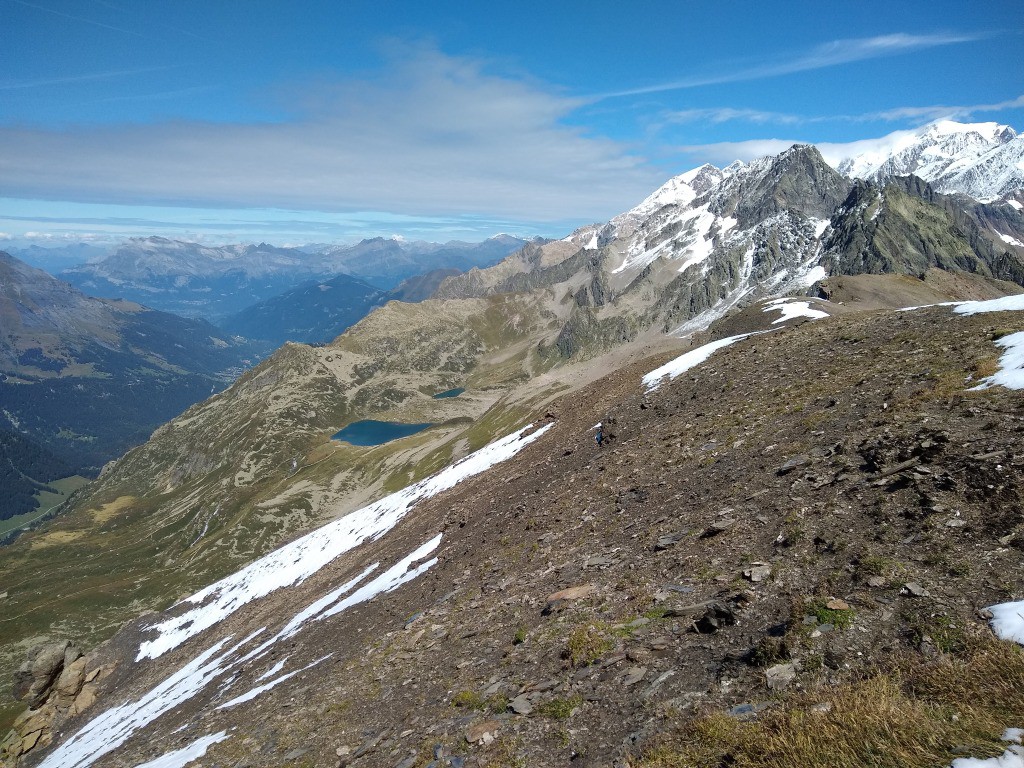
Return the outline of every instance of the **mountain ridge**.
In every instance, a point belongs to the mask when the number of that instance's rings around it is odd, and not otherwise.
[[[373,765],[527,760],[600,765],[605,758],[645,760],[679,714],[761,707],[779,674],[819,690],[849,684],[882,657],[927,658],[950,624],[979,640],[989,631],[975,611],[1019,593],[1021,585],[993,586],[1012,557],[1021,525],[1012,503],[1022,469],[1012,445],[1018,426],[1013,393],[991,384],[1021,326],[1020,303],[1002,302],[996,315],[939,307],[898,314],[883,308],[1019,292],[1020,254],[1002,237],[1021,230],[1019,209],[942,195],[920,179],[891,180],[886,186],[845,180],[811,147],[797,146],[773,158],[677,176],[631,211],[552,243],[529,244],[493,267],[450,277],[422,304],[387,303],[323,348],[290,343],[219,396],[193,407],[113,465],[62,519],[0,555],[22,586],[7,599],[11,612],[42,632],[70,600],[56,589],[45,607],[32,603],[44,577],[30,572],[32,547],[48,546],[49,557],[97,607],[89,621],[63,620],[98,640],[146,606],[171,612],[137,620],[82,664],[104,678],[92,691],[130,711],[172,679],[197,680],[177,709],[123,746],[117,760],[149,760],[203,738],[213,760],[274,764],[299,759]],[[546,430],[519,455],[419,506],[394,527],[275,596],[268,594],[152,663],[141,650],[222,593],[208,584],[249,564],[322,521],[381,521],[392,494],[442,471],[529,422]],[[409,438],[368,449],[331,442],[333,429],[365,417],[436,425]],[[701,360],[655,388],[641,382],[680,351]],[[50,742],[29,714],[9,744]],[[135,608],[104,589],[111,580],[134,584]],[[0,622],[4,665],[14,665],[16,635]],[[315,703],[321,695],[346,703],[345,717]],[[291,645],[261,657],[279,628]],[[74,754],[73,738],[51,753],[54,765]],[[71,716],[57,695],[49,724]],[[97,553],[99,541],[124,553],[116,560]],[[238,658],[258,661],[237,679]],[[870,312],[858,312],[857,295],[871,298]],[[203,688],[221,674],[224,692]],[[209,660],[209,678],[190,676]],[[608,443],[594,443],[595,422]]]

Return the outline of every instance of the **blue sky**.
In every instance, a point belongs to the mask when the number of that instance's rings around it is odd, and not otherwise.
[[[876,139],[943,117],[1024,126],[1024,7],[1021,0],[833,3],[693,2],[315,2],[147,0],[0,0],[0,239],[45,244],[151,234],[216,242],[265,240],[277,244],[353,240],[363,236],[398,234],[435,240],[478,239],[503,231],[560,237],[583,223],[605,220],[638,202],[667,178],[706,161],[721,165],[774,152],[794,141],[835,144]]]

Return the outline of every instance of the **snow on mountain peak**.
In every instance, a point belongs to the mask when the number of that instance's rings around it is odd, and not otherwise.
[[[945,119],[933,122],[914,131],[897,131],[875,142],[856,142],[861,151],[840,159],[835,164],[836,169],[845,176],[881,181],[894,176],[915,175],[929,182],[940,192],[967,194],[981,200],[996,199],[1024,186],[1024,168],[1020,167],[1021,139],[1011,127],[994,122],[962,123]]]

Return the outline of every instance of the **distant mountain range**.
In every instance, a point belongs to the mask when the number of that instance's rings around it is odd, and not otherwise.
[[[190,405],[227,385],[254,357],[254,348],[232,339],[204,321],[191,320],[129,302],[94,298],[0,251],[0,431],[14,432],[33,449],[7,439],[5,445],[24,459],[47,467],[58,464],[80,474],[94,474],[108,461],[148,438],[152,430]],[[27,480],[52,480],[24,471]],[[0,498],[0,517],[6,500]],[[54,459],[40,459],[43,452]]]
[[[161,310],[216,322],[308,282],[328,280],[343,273],[372,284],[376,289],[389,290],[408,278],[437,268],[465,269],[493,264],[528,241],[501,234],[480,243],[453,242],[441,244],[374,238],[349,246],[314,246],[307,249],[283,248],[266,244],[211,247],[159,237],[132,238],[106,257],[67,269],[58,276],[92,295],[133,300]]]
[[[451,241],[443,244],[381,237],[364,240],[353,246],[334,246],[312,247],[308,249],[331,266],[332,271],[350,274],[385,289],[391,289],[408,278],[438,269],[456,269],[461,271],[493,264],[526,244],[527,240],[507,234],[500,234],[478,243]]]
[[[220,322],[219,327],[232,334],[248,338],[265,340],[277,346],[289,341],[316,343],[329,341],[363,318],[374,308],[387,299],[388,293],[348,274],[341,274],[327,280],[308,283],[250,306]]]
[[[110,248],[82,242],[64,245],[47,247],[34,244],[24,248],[8,248],[6,252],[32,266],[46,271],[52,275],[56,275],[62,271],[91,261],[100,259],[110,254]]]

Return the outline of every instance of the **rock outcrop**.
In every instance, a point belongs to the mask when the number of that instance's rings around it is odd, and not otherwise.
[[[114,664],[102,663],[98,653],[85,655],[71,642],[66,640],[41,644],[30,649],[25,660],[14,676],[13,694],[16,699],[25,703],[29,707],[13,722],[13,727],[0,744],[0,766],[18,765],[21,757],[35,750],[41,750],[50,744],[56,731],[66,722],[90,708],[97,701],[99,683],[113,671]]]

